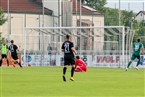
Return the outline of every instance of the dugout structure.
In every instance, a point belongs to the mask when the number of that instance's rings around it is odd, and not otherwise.
[[[49,61],[51,61],[51,56],[52,54],[54,56],[55,54],[55,58],[58,58],[57,54],[58,55],[62,56],[61,47],[62,44],[65,40],[65,35],[68,34],[71,36],[71,41],[74,42],[74,45],[80,56],[81,55],[89,55],[93,57],[91,59],[93,63],[96,58],[97,58],[96,55],[100,55],[104,56],[108,55],[109,56],[113,56],[118,55],[119,57],[119,59],[117,67],[125,67],[125,65],[128,61],[128,56],[130,51],[130,47],[132,40],[133,34],[129,34],[133,32],[126,30],[124,26],[89,26],[87,27],[26,27],[23,34],[23,46],[24,50],[23,55],[24,56],[23,60],[23,64],[28,64],[28,61],[27,56],[30,55],[40,55],[40,61],[41,61],[39,65],[41,65],[43,64],[45,60],[44,56],[47,55],[50,57]],[[108,62],[105,60],[110,60],[108,59],[101,59],[104,61],[102,62],[106,61],[105,65]],[[57,63],[54,64],[59,65],[61,62]],[[52,62],[49,62],[50,64],[47,65],[51,65],[51,63]]]

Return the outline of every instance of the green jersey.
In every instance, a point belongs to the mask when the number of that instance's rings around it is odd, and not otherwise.
[[[5,44],[2,44],[2,49],[1,50],[2,54],[7,54],[8,48],[9,47]]]
[[[144,45],[140,42],[135,42],[133,46],[134,50],[133,53],[137,55],[140,55],[140,51],[143,46]]]

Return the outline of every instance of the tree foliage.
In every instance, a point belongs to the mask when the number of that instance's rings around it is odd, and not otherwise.
[[[106,8],[105,7],[103,11],[104,15],[104,22],[105,26],[114,26],[118,25],[119,22],[117,21],[119,21],[118,14],[115,14],[119,12],[118,11],[117,9]]]
[[[4,17],[4,12],[0,7],[0,25],[3,25],[5,23],[6,19]]]
[[[4,12],[0,7],[0,26],[4,24],[6,20],[4,17]],[[0,45],[1,43],[2,45],[2,40],[1,33],[0,31]],[[1,45],[0,46],[1,49]]]
[[[135,13],[134,15],[133,11],[123,11],[125,10],[121,11],[121,21],[120,19],[121,23],[122,26],[127,26],[131,28],[132,29],[138,29],[139,28],[139,24],[138,23],[135,19]]]
[[[80,1],[84,4],[88,4],[87,5],[100,11],[104,10],[103,9],[105,4],[106,4],[106,0],[82,0]]]

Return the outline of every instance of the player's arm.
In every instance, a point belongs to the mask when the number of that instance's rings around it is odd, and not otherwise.
[[[10,47],[9,45],[8,50],[9,55],[11,55]]]
[[[77,54],[77,52],[75,48],[74,49],[74,44],[72,42],[71,46],[72,48],[71,49],[75,54],[76,56]]]
[[[76,56],[77,54],[77,52],[74,47],[71,48],[72,50],[75,54]]]
[[[64,43],[63,42],[61,49],[63,53],[64,51]]]
[[[18,53],[19,49],[16,44],[14,47]]]

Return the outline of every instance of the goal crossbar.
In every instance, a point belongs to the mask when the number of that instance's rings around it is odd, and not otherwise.
[[[80,27],[25,27],[26,31],[28,29],[86,29],[91,28],[89,29],[98,28],[125,28],[125,26],[84,26]]]

